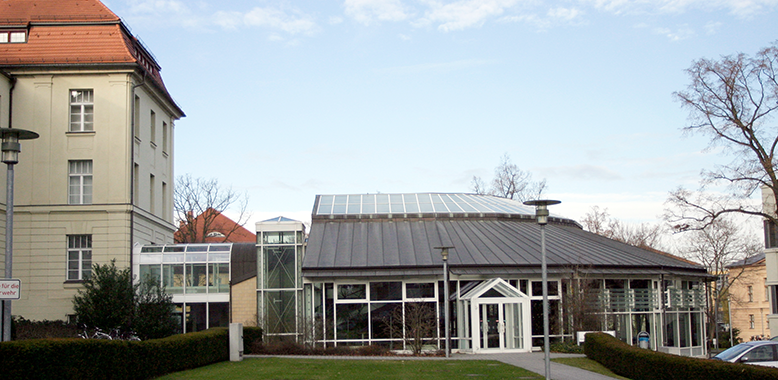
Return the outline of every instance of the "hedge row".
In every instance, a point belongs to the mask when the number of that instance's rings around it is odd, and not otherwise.
[[[598,362],[617,374],[635,380],[697,380],[701,379],[714,380],[748,379],[753,380],[775,380],[778,376],[778,369],[752,365],[730,363],[716,360],[685,357],[652,351],[631,346],[607,334],[601,333],[591,333],[586,335],[584,346],[584,352],[587,357]]]
[[[84,339],[45,339],[4,342],[0,345],[0,364],[3,379],[146,379],[173,372],[194,368],[229,359],[228,329],[224,328],[215,328],[204,331],[139,342]]]

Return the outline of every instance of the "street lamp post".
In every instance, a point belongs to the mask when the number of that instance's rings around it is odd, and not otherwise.
[[[13,216],[14,198],[13,194],[14,182],[14,166],[18,161],[18,157],[21,147],[19,140],[34,139],[40,137],[37,133],[21,129],[11,128],[0,128],[0,137],[2,140],[2,162],[7,164],[6,212],[5,245],[5,269],[4,278],[10,280],[13,276],[12,269],[13,257],[12,259],[13,247]],[[3,322],[2,341],[11,341],[11,300],[3,300]]]
[[[450,316],[449,307],[449,278],[448,261],[449,249],[455,248],[451,246],[433,247],[439,250],[440,248],[443,262],[444,280],[444,322],[445,338],[446,342],[445,347],[445,352],[446,358],[450,358],[450,332],[449,325],[450,327],[449,314]]]
[[[540,226],[541,244],[541,262],[542,282],[543,304],[543,317],[544,339],[545,367],[545,378],[550,380],[550,351],[549,312],[548,289],[546,254],[546,247],[545,226],[548,222],[549,212],[547,206],[561,203],[560,201],[554,200],[533,200],[524,202],[525,205],[536,206],[536,217],[537,221]]]

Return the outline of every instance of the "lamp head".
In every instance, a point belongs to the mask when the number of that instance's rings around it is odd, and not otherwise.
[[[448,260],[449,250],[455,248],[452,246],[442,246],[438,247],[434,247],[434,249],[440,249],[443,261],[447,261]]]
[[[11,128],[0,128],[0,137],[2,140],[2,144],[0,148],[2,151],[2,162],[8,164],[14,164],[18,163],[18,157],[21,147],[19,140],[31,139],[35,139],[39,137],[37,133],[21,129]]]
[[[543,225],[547,224],[548,222],[549,211],[547,206],[561,203],[561,201],[555,200],[533,200],[522,203],[531,206],[536,206],[536,217],[538,224]]]

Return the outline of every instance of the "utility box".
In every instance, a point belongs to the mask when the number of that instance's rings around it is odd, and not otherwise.
[[[645,349],[649,349],[650,347],[650,335],[648,332],[642,331],[638,334],[638,343],[639,347]]]
[[[244,350],[243,339],[243,327],[241,323],[229,323],[229,337],[230,357],[230,361],[242,361],[243,357]]]

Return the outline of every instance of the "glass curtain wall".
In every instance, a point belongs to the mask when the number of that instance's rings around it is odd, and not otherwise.
[[[257,231],[258,247],[258,287],[257,302],[259,310],[258,314],[266,335],[271,336],[292,336],[297,340],[306,328],[301,324],[305,321],[302,317],[302,280],[300,275],[304,238],[301,222],[298,228],[288,231]]]
[[[173,295],[173,302],[177,305],[176,317],[180,322],[180,332],[198,331],[213,327],[226,327],[229,323],[229,290],[231,244],[182,244],[180,245],[155,245],[142,247],[137,257],[137,280],[142,280],[148,276],[158,279],[165,287],[167,293]]]

